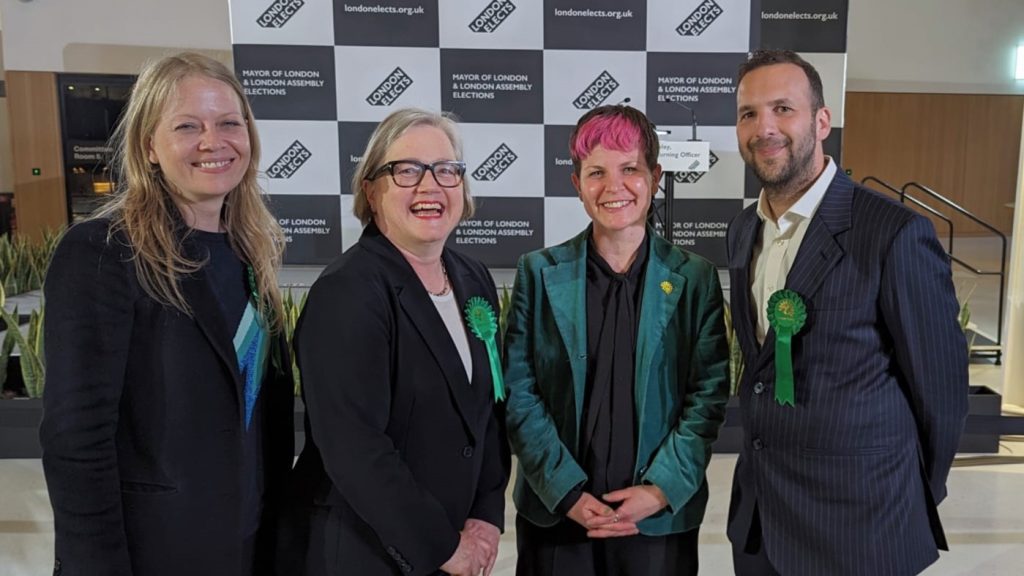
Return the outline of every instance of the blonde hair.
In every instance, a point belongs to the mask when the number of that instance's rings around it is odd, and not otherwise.
[[[458,161],[464,161],[462,142],[454,116],[448,113],[439,114],[416,108],[406,108],[396,110],[386,117],[376,128],[370,137],[363,155],[356,168],[350,185],[354,196],[353,214],[365,225],[371,221],[373,216],[370,204],[362,186],[363,182],[378,169],[383,162],[389,148],[410,128],[423,125],[435,127],[443,131],[451,143]],[[461,220],[471,218],[476,208],[469,191],[468,175],[463,177],[462,185],[464,202]]]
[[[221,218],[232,249],[254,272],[259,309],[273,333],[279,331],[282,314],[282,300],[277,284],[277,271],[281,264],[284,242],[281,228],[266,206],[257,180],[260,146],[251,108],[237,79],[227,67],[212,58],[197,53],[182,53],[163,58],[146,66],[133,87],[129,101],[112,139],[114,173],[120,177],[117,193],[94,217],[111,219],[110,234],[121,231],[126,235],[132,248],[137,277],[145,292],[155,300],[191,315],[191,309],[182,292],[179,281],[181,277],[198,271],[206,262],[187,259],[175,230],[180,226],[181,215],[171,196],[177,193],[158,166],[149,161],[149,145],[166,106],[174,96],[181,80],[191,77],[204,77],[222,82],[231,88],[239,99],[248,129],[251,157],[241,182],[225,198]]]

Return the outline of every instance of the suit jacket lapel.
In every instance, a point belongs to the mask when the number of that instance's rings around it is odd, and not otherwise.
[[[400,306],[414,326],[435,359],[442,372],[456,407],[470,435],[476,439],[471,416],[473,403],[472,394],[460,356],[435,306],[413,270],[406,260],[382,233],[371,223],[365,230],[359,242],[386,261],[392,269],[396,293]],[[450,266],[451,259],[445,258],[446,266]]]
[[[580,415],[582,414],[586,383],[587,358],[586,291],[585,246],[589,232],[589,228],[568,244],[550,249],[552,256],[558,260],[557,264],[541,269],[543,284],[551,306],[555,322],[568,355],[572,375],[575,406],[577,439],[579,437]]]
[[[838,264],[845,252],[839,238],[841,234],[850,228],[854,185],[842,171],[837,171],[816,212],[809,224],[792,267],[787,275],[786,288],[795,292],[807,303],[811,300],[821,286],[828,273]],[[774,352],[775,332],[770,329],[759,355],[756,368],[760,367]]]
[[[759,353],[751,302],[750,281],[753,248],[760,233],[762,224],[755,212],[744,213],[735,248],[731,256],[729,265],[733,272],[735,282],[731,289],[733,306],[731,311],[733,324],[745,358],[756,358]]]
[[[671,250],[671,246],[657,237],[652,230],[648,228],[649,257],[645,272],[637,340],[634,391],[639,416],[638,429],[644,430],[643,419],[646,413],[642,407],[646,406],[646,396],[650,370],[654,355],[664,341],[662,337],[668,323],[675,311],[680,297],[687,288],[685,278],[675,272],[685,261],[685,257],[680,252]]]
[[[837,172],[809,225],[793,265],[787,277],[786,288],[795,291],[807,301],[817,292],[827,274],[838,262],[845,252],[837,237],[850,228],[854,184],[843,173]]]
[[[471,298],[477,296],[485,298],[492,306],[496,315],[500,313],[497,303],[490,301],[488,287],[482,285],[473,275],[471,270],[460,266],[453,261],[449,252],[445,250],[444,257],[457,304],[459,309],[470,350],[472,361],[472,381],[471,394],[474,399],[475,406],[479,406],[481,402],[489,404],[493,393],[493,383],[490,376],[491,372],[490,362],[485,343],[474,334],[465,323],[465,304]],[[486,410],[479,410],[475,413],[481,417],[488,417],[490,412]],[[460,357],[458,367],[462,368]],[[464,368],[461,373],[466,374]],[[500,343],[496,342],[500,348]]]

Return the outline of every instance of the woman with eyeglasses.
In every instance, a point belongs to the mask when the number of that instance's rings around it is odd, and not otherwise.
[[[494,564],[504,515],[504,492],[511,464],[497,407],[503,392],[493,326],[498,310],[495,285],[484,265],[444,247],[459,221],[473,214],[456,123],[444,116],[416,109],[403,109],[390,114],[373,132],[353,178],[354,213],[366,227],[359,241],[327,268],[313,286],[296,330],[295,345],[306,405],[306,444],[293,472],[289,518],[282,533],[282,575],[374,575],[489,574]]]

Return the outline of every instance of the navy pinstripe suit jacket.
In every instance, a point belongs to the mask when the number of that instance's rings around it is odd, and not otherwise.
[[[758,346],[750,290],[752,249],[760,237],[761,223],[752,204],[731,223],[728,240],[733,319],[746,365],[739,391],[745,439],[735,473],[727,534],[735,547],[746,545],[755,512],[760,516],[765,550],[774,567],[783,575],[915,575],[938,558],[937,548],[948,549],[935,506],[945,497],[945,483],[966,415],[968,386],[966,342],[957,322],[958,306],[951,280],[950,262],[927,218],[854,183],[839,170],[808,227],[785,287],[800,294],[807,306],[808,320],[793,342],[796,406],[781,406],[774,401],[775,336],[772,330]]]

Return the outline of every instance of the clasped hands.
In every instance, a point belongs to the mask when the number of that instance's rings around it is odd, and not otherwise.
[[[600,500],[586,491],[567,514],[569,518],[587,529],[587,536],[591,538],[604,538],[630,536],[638,533],[637,523],[667,506],[667,500],[660,489],[653,485],[638,485],[604,494]],[[607,503],[619,503],[616,509],[611,508]]]
[[[440,569],[444,572],[456,576],[490,576],[497,557],[500,534],[500,530],[495,526],[485,521],[471,518],[466,520],[464,527],[460,534],[460,542],[454,554]]]

